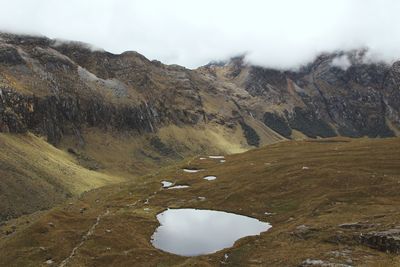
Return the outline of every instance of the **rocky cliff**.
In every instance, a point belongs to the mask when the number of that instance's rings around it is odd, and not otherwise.
[[[244,62],[244,58],[236,58],[222,65],[211,64],[201,69],[210,79],[220,83],[230,84],[230,95],[240,106],[245,107],[255,116],[269,127],[287,138],[293,137],[292,131],[296,130],[309,137],[327,137],[339,135],[353,137],[387,137],[397,135],[400,124],[399,108],[400,92],[400,61],[391,65],[368,62],[365,58],[365,51],[351,51],[346,53],[338,53],[321,55],[313,62],[295,71],[283,71],[252,66]],[[347,64],[339,65],[342,60]]]
[[[4,132],[24,132],[28,130],[47,136],[49,143],[58,144],[63,135],[74,135],[81,139],[80,130],[82,126],[104,128],[113,128],[117,130],[134,130],[138,132],[154,132],[157,128],[166,123],[183,124],[193,124],[204,118],[200,97],[198,96],[195,82],[185,76],[190,76],[189,71],[179,67],[164,68],[160,63],[152,62],[137,54],[128,52],[121,55],[115,55],[101,51],[92,51],[83,44],[73,43],[61,44],[45,38],[16,36],[6,34],[2,36],[0,47],[0,130]],[[176,103],[180,94],[187,95],[183,104]]]
[[[88,45],[74,42],[61,42],[42,37],[20,36],[8,34],[0,34],[0,131],[23,132],[29,130],[46,136],[51,144],[58,144],[64,135],[73,135],[84,145],[81,127],[91,127],[151,133],[166,125],[192,125],[212,123],[240,129],[247,140],[249,145],[257,145],[256,136],[264,130],[254,129],[246,121],[251,118],[287,138],[296,138],[298,132],[312,138],[340,135],[355,137],[365,136],[374,137],[384,137],[397,135],[400,124],[399,109],[400,95],[400,61],[390,65],[365,62],[362,51],[321,55],[313,62],[295,71],[283,71],[253,66],[245,62],[242,56],[221,64],[210,64],[196,70],[190,70],[174,65],[168,66],[156,61],[150,61],[138,53],[128,52],[116,55],[103,51],[91,49]],[[346,62],[345,66],[338,64],[338,59]]]

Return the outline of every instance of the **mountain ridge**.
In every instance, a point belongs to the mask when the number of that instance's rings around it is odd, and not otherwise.
[[[165,65],[156,61],[151,61],[138,53],[129,51],[117,55],[104,51],[90,49],[88,45],[73,42],[63,43],[42,37],[38,38],[34,37],[30,38],[11,35],[2,35],[8,37],[3,46],[2,54],[9,64],[21,65],[24,61],[33,66],[39,61],[49,68],[40,71],[54,72],[61,69],[61,82],[55,78],[57,85],[46,93],[58,95],[59,87],[65,93],[78,93],[70,89],[71,85],[82,88],[79,93],[89,95],[85,97],[93,98],[99,91],[106,101],[127,102],[147,105],[155,103],[153,107],[137,111],[142,114],[151,114],[145,121],[151,121],[145,128],[153,128],[155,113],[160,113],[159,118],[172,118],[172,124],[196,123],[201,120],[207,121],[205,116],[207,112],[204,108],[200,92],[209,96],[214,93],[225,94],[224,87],[233,85],[243,90],[237,90],[243,95],[224,95],[237,106],[248,108],[247,113],[254,115],[267,106],[273,111],[293,113],[291,117],[286,115],[279,118],[285,120],[316,116],[305,121],[325,129],[317,129],[313,132],[299,127],[297,122],[289,123],[288,127],[307,132],[308,137],[340,135],[358,137],[366,135],[371,137],[396,135],[382,120],[388,118],[398,129],[399,121],[398,110],[395,105],[399,99],[399,92],[395,89],[400,77],[396,67],[400,63],[396,62],[391,66],[383,64],[366,64],[363,60],[364,51],[339,52],[321,55],[314,61],[296,71],[285,71],[263,68],[244,63],[244,56],[233,58],[224,64],[209,64],[194,70],[175,65]],[[362,130],[362,125],[357,125],[355,121],[345,121],[349,111],[356,111],[361,108],[348,100],[346,104],[353,104],[349,110],[339,104],[338,97],[342,101],[349,97],[343,90],[354,91],[354,101],[369,101],[380,117],[379,122],[369,121],[365,118],[364,124],[372,129]],[[334,59],[345,56],[350,62],[346,69],[333,65]],[[250,98],[258,97],[258,110],[246,107],[254,103],[245,103],[241,98]],[[180,95],[190,106],[189,110],[182,102],[176,103],[175,99]],[[86,86],[76,85],[72,79],[80,79]],[[71,77],[65,77],[69,69],[77,72]],[[163,103],[168,103],[170,109],[161,108]],[[328,124],[338,124],[330,130]],[[216,72],[226,73],[222,75],[216,76]],[[13,87],[11,82],[11,87],[14,91],[18,86]],[[269,121],[262,118],[257,118],[261,121]],[[265,117],[274,117],[277,113]],[[355,117],[361,114],[350,114]],[[18,49],[11,45],[19,45]],[[157,95],[162,95],[162,101]],[[162,114],[163,111],[170,114]]]

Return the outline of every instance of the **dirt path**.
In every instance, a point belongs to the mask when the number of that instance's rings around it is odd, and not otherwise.
[[[59,267],[63,267],[67,266],[72,259],[77,253],[78,251],[85,243],[89,238],[89,237],[93,235],[96,229],[96,228],[100,223],[102,218],[106,216],[110,213],[109,209],[106,210],[106,211],[98,216],[95,223],[92,225],[86,234],[82,236],[81,241],[81,242],[76,245],[72,250],[69,256],[62,261],[59,266]],[[126,206],[130,208],[136,207],[141,201],[145,205],[149,205],[149,201],[153,198],[160,192],[164,190],[162,186],[159,190],[155,191],[146,198],[137,200],[131,204],[127,204]],[[190,166],[190,163],[196,158],[192,158],[188,163]]]
[[[95,223],[93,224],[86,234],[82,237],[81,241],[78,245],[74,247],[70,254],[67,258],[63,260],[59,266],[60,267],[66,267],[69,262],[76,254],[79,248],[83,246],[85,242],[94,232],[96,228],[99,224],[102,218],[108,215],[109,214],[109,210],[107,209],[106,211],[98,216]]]

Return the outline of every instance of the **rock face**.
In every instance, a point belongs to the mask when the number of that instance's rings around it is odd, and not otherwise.
[[[366,62],[363,51],[352,51],[347,53],[328,54],[319,56],[315,61],[297,71],[280,71],[247,65],[237,59],[222,65],[209,65],[202,68],[204,73],[210,73],[214,80],[223,82],[231,85],[230,94],[237,104],[250,112],[269,127],[284,136],[290,138],[293,130],[297,130],[309,137],[327,137],[339,135],[354,137],[366,136],[371,137],[385,137],[397,135],[400,124],[400,110],[398,105],[400,98],[400,62],[389,65]],[[334,64],[337,57],[347,57],[352,65],[345,69]]]
[[[75,135],[78,139],[82,139],[80,132],[81,127],[95,127],[103,129],[113,129],[119,131],[155,132],[157,128],[170,123],[178,125],[184,124],[190,125],[206,119],[198,92],[199,83],[195,79],[191,79],[191,72],[181,67],[168,67],[156,62],[151,62],[137,53],[129,52],[119,55],[115,55],[102,51],[91,51],[86,45],[77,43],[67,43],[59,44],[55,41],[45,38],[2,34],[0,45],[0,123],[0,131],[5,132],[21,133],[29,130],[45,136],[53,144],[58,144],[64,135]]]
[[[386,252],[396,253],[396,254],[400,253],[400,228],[395,228],[397,229],[390,229],[386,231],[383,231],[379,232],[375,231],[360,235],[360,239],[361,243],[373,248]]]
[[[161,127],[171,124],[179,126],[213,123],[229,128],[241,129],[244,138],[249,146],[260,146],[260,133],[272,130],[285,138],[294,138],[293,129],[309,137],[329,137],[339,135],[355,137],[365,136],[374,137],[385,137],[397,135],[400,125],[400,61],[391,66],[380,64],[369,64],[364,61],[362,52],[354,52],[322,55],[313,62],[297,71],[282,71],[247,65],[240,56],[225,63],[209,64],[196,70],[190,70],[174,65],[168,66],[156,61],[150,61],[138,53],[126,52],[119,55],[92,49],[87,45],[73,42],[67,43],[40,37],[0,34],[0,131],[18,133],[30,131],[46,136],[50,143],[57,145],[65,135],[73,135],[84,145],[84,138],[81,133],[82,127],[94,127],[119,131],[156,132]],[[348,58],[352,65],[346,69],[333,63],[338,56]]]
[[[352,265],[336,263],[327,262],[322,260],[316,259],[306,259],[306,260],[302,262],[299,266],[300,267],[314,266],[321,267],[352,267]]]
[[[0,128],[2,132],[24,133],[29,129],[39,134],[46,136],[49,142],[53,144],[59,143],[64,134],[71,134],[81,138],[80,129],[82,125],[86,125],[90,127],[97,127],[105,129],[111,127],[120,130],[133,130],[149,132],[154,131],[154,125],[160,124],[159,113],[156,108],[146,103],[142,103],[136,106],[117,106],[110,103],[106,103],[100,99],[82,99],[79,95],[73,96],[63,95],[59,97],[52,95],[41,98],[34,95],[30,96],[24,95],[9,89],[0,89]]]

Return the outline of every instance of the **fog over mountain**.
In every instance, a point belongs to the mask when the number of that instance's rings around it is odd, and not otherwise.
[[[219,60],[241,53],[247,53],[247,58],[251,63],[269,67],[292,68],[310,61],[319,53],[351,49],[368,48],[370,59],[390,62],[400,57],[400,17],[395,14],[400,8],[400,2],[389,0],[380,1],[350,0],[322,1],[315,0],[297,1],[290,0],[278,1],[226,1],[190,1],[176,0],[168,1],[154,0],[146,1],[110,0],[63,1],[39,0],[39,1],[17,0],[3,1],[0,13],[0,30],[22,33],[42,34],[50,37],[84,41],[118,54],[127,50],[135,50],[152,59],[157,59],[169,64],[179,64],[191,68],[203,65],[212,60]]]
[[[311,0],[297,1],[293,0],[273,1],[212,0],[194,1],[175,0],[165,1],[160,0],[140,1],[120,0],[116,1],[106,0],[75,0],[61,1],[41,0],[35,1],[23,0],[1,1],[0,22],[0,30],[21,33],[41,34],[54,38],[84,41],[118,54],[127,50],[135,50],[151,59],[157,59],[169,64],[178,64],[193,68],[203,65],[212,60],[221,60],[237,54],[247,53],[247,58],[251,63],[269,67],[290,68],[312,61],[318,53],[350,49],[369,48],[369,59],[390,62],[400,57],[400,18],[397,13],[400,9],[400,2],[393,0],[345,0],[325,1]]]

